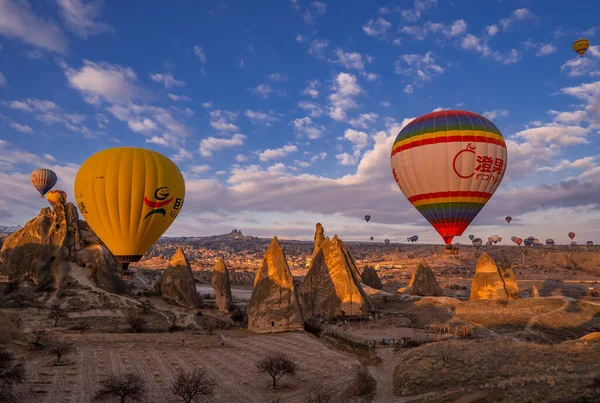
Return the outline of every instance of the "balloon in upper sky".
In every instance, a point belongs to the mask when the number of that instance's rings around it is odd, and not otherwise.
[[[394,179],[404,195],[438,232],[446,244],[450,244],[455,236],[460,236],[498,188],[506,170],[507,158],[506,144],[501,133],[495,125],[486,118],[471,112],[455,110],[446,110],[427,114],[414,120],[401,130],[392,146],[391,157],[391,166]]]
[[[506,223],[510,223],[512,221],[512,217],[511,216],[507,216],[506,218],[505,216],[505,220],[508,222]]]
[[[51,169],[40,168],[35,170],[31,173],[30,178],[31,182],[36,189],[40,194],[42,199],[48,191],[54,187],[57,181],[57,176]]]
[[[67,194],[63,191],[59,189],[55,189],[48,192],[46,196],[47,201],[49,202],[52,207],[53,207],[59,202],[65,203],[67,198]]]
[[[128,147],[119,147],[101,151],[88,158],[81,166],[76,176],[74,185],[75,197],[80,211],[91,228],[118,259],[125,269],[130,262],[137,262],[156,240],[166,231],[176,218],[182,207],[185,195],[185,185],[183,177],[175,163],[163,155],[148,149]]]
[[[588,39],[584,38],[582,38],[575,41],[572,46],[573,50],[577,53],[583,58],[584,54],[589,47],[590,44]]]
[[[573,232],[569,232],[568,235],[571,240],[573,240],[576,234]]]
[[[371,218],[371,216],[369,215],[365,215],[364,218],[366,221],[367,222],[369,222]]]

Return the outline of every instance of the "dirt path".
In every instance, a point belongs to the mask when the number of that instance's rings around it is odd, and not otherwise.
[[[528,322],[524,330],[526,332],[531,331],[536,321],[539,317],[555,313],[560,311],[565,310],[571,301],[574,301],[574,299],[567,297],[558,297],[557,299],[559,298],[564,300],[564,304],[560,307],[554,310],[548,312],[533,316]]]
[[[375,366],[369,366],[370,371],[378,382],[376,395],[373,401],[375,403],[386,403],[390,402],[394,399],[393,390],[393,374],[395,369],[404,354],[394,354],[394,351],[392,347],[383,347],[381,348],[377,348],[376,353],[382,360],[381,365]]]

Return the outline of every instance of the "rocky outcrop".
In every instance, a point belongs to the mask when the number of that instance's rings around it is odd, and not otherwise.
[[[475,276],[472,281],[470,299],[471,300],[502,299],[512,299],[519,298],[518,287],[514,273],[510,267],[503,268],[499,268],[494,261],[485,251],[480,257],[477,263]],[[501,266],[506,266],[509,264],[501,260]]]
[[[76,261],[78,265],[84,268],[89,272],[89,276],[96,285],[106,291],[113,293],[122,293],[126,291],[126,286],[121,278],[120,265],[118,261],[110,251],[105,246],[98,244],[86,247],[78,252],[76,257]]]
[[[375,289],[381,290],[384,287],[375,269],[371,266],[365,265],[365,266],[361,275],[362,282],[368,286]]]
[[[282,249],[277,237],[274,237],[264,256],[262,264],[256,274],[253,292],[250,300],[248,312],[248,330],[258,333],[287,331],[303,329],[303,321],[293,280],[284,251]]]
[[[195,283],[190,264],[181,247],[179,247],[171,259],[166,270],[163,274],[161,280],[157,283],[156,288],[162,295],[162,296],[175,302],[182,306],[187,307],[194,308],[198,306],[198,298]]]
[[[410,281],[409,286],[398,290],[400,293],[409,295],[430,296],[443,296],[443,292],[436,279],[432,270],[426,262],[422,260],[413,272]]]
[[[540,298],[538,288],[534,285],[533,284],[529,290],[529,297],[532,298]]]
[[[224,261],[223,258],[219,258],[213,269],[212,276],[212,286],[214,290],[215,298],[217,307],[220,311],[227,312],[232,310],[233,306],[233,301],[230,284],[229,273]]]
[[[86,246],[95,244],[102,243],[98,236],[95,233],[89,226],[88,222],[79,219],[79,225],[80,235],[83,245]]]
[[[360,285],[360,279],[352,259],[347,252],[341,240],[336,236],[331,241],[328,237],[323,242],[313,261],[309,270],[299,288],[304,315],[306,319],[316,316],[326,320],[354,316],[366,316],[372,308],[371,302]]]
[[[314,237],[314,247],[313,252],[311,258],[311,263],[320,248],[322,244],[325,239],[324,233],[324,229],[321,223],[317,223],[316,225],[316,229]]]
[[[27,340],[22,332],[17,329],[8,316],[4,313],[0,311],[0,344],[7,344],[13,341],[27,342]]]
[[[71,203],[63,204],[58,202],[53,209],[45,208],[40,211],[39,215],[26,223],[24,227],[5,239],[0,252],[0,274],[6,275],[10,281],[18,282],[30,280],[37,284],[58,283],[59,279],[54,277],[52,269],[55,260],[61,255],[63,259],[74,260],[77,251],[81,244],[81,236],[79,232],[77,208]]]

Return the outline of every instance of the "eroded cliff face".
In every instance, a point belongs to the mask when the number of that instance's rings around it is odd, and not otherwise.
[[[503,299],[519,299],[518,286],[514,273],[505,259],[500,259],[500,268],[496,263],[485,251],[480,257],[477,263],[475,274],[472,281],[470,300]]]
[[[229,271],[223,259],[224,258],[219,258],[216,263],[213,270],[211,282],[214,290],[216,303],[218,309],[224,312],[230,311],[233,307],[233,301],[230,284]]]
[[[410,281],[409,286],[398,290],[401,293],[410,295],[429,296],[443,296],[443,291],[437,282],[435,275],[429,265],[425,262],[421,261],[413,272]]]
[[[199,302],[195,284],[195,280],[193,276],[190,264],[182,249],[178,248],[169,263],[167,268],[163,274],[161,280],[157,283],[156,288],[164,297],[169,299],[184,307],[194,308],[198,307]]]

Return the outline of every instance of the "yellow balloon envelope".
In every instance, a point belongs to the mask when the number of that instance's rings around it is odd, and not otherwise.
[[[46,198],[49,203],[54,207],[59,201],[63,203],[64,204],[65,203],[67,198],[67,194],[63,191],[59,189],[49,191],[46,195]]]
[[[185,186],[183,176],[175,163],[163,155],[148,149],[128,147],[120,147],[101,151],[93,155],[84,162],[77,173],[74,184],[75,198],[80,211],[89,225],[125,268],[132,262],[137,262],[153,244],[171,225],[181,210],[185,194]]]
[[[573,43],[572,47],[574,51],[580,55],[582,58],[584,54],[589,47],[590,44],[588,39],[582,38],[583,39],[579,39]]]

